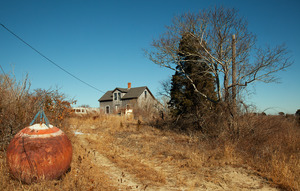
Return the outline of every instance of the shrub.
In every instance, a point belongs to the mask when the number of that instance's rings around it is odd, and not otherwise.
[[[50,123],[56,126],[61,127],[64,122],[64,119],[70,115],[71,109],[72,100],[66,100],[66,96],[57,90],[46,90],[38,89],[31,93],[30,90],[30,84],[27,77],[21,83],[16,81],[15,76],[4,75],[0,75],[0,150],[3,150],[10,141],[11,138],[20,130],[29,125],[38,111],[43,108],[46,114],[49,119]]]
[[[65,118],[69,117],[71,115],[72,111],[71,104],[75,103],[77,101],[71,100],[66,100],[66,96],[62,93],[60,93],[57,89],[55,90],[50,90],[52,89],[46,90],[40,89],[36,89],[32,95],[31,93],[31,97],[33,101],[34,99],[34,104],[36,110],[42,109],[44,110],[47,117],[51,123],[58,127],[62,127]]]
[[[21,83],[16,82],[15,78],[7,75],[0,75],[0,144],[1,142],[0,148],[7,144],[10,140],[13,135],[15,134],[21,129],[28,125],[33,118],[33,116],[36,111],[32,106],[32,101],[31,97],[29,93],[29,85],[27,78]]]

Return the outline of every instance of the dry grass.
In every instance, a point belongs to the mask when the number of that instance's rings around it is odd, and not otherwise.
[[[14,77],[11,77],[7,75],[0,75],[0,150],[4,150],[5,145],[8,144],[13,135],[17,133],[20,130],[26,125],[30,123],[33,118],[35,110],[34,105],[30,99],[29,95],[29,91],[27,79],[22,83],[17,82]]]
[[[135,174],[141,183],[146,185],[150,183],[156,185],[160,185],[160,183],[165,183],[165,178],[163,174],[150,167],[146,164],[141,162],[142,158],[129,152],[129,147],[119,142],[118,137],[121,134],[125,135],[122,137],[125,138],[126,134],[137,131],[137,124],[129,124],[123,119],[117,116],[103,116],[103,118],[98,118],[97,121],[93,121],[90,119],[86,119],[84,124],[78,125],[79,129],[85,133],[95,134],[101,137],[101,139],[98,139],[91,136],[86,137],[89,143],[90,147],[107,157],[111,161],[121,168],[132,174]],[[80,119],[77,123],[81,124]],[[129,123],[133,123],[135,121],[130,121]],[[88,127],[85,130],[84,127]],[[93,127],[92,129],[89,127]]]
[[[200,133],[183,134],[169,130],[164,130],[151,127],[132,119],[128,120],[122,116],[102,115],[95,118],[72,118],[65,122],[70,125],[63,128],[72,141],[73,149],[73,160],[71,164],[71,171],[64,176],[61,180],[49,181],[31,185],[25,185],[9,177],[5,163],[5,152],[1,152],[0,165],[0,182],[4,182],[0,186],[0,190],[130,190],[134,189],[139,190],[147,189],[154,190],[162,189],[169,190],[213,190],[217,189],[232,190],[238,187],[243,190],[260,189],[267,184],[252,174],[256,174],[266,178],[274,186],[289,190],[299,190],[300,174],[299,157],[299,129],[295,127],[294,122],[284,118],[265,116],[249,116],[239,121],[239,138],[234,141],[228,138],[227,132],[223,132],[218,139],[207,139]],[[252,177],[236,184],[227,176],[236,174],[242,177],[247,176]],[[260,183],[246,186],[249,181],[259,179]],[[240,167],[244,169],[231,173],[230,171]],[[74,131],[84,133],[81,135],[74,135]],[[125,179],[130,185],[124,183]]]
[[[257,170],[259,174],[267,178],[272,182],[283,188],[294,190],[300,190],[300,129],[299,127],[293,118],[286,118],[283,116],[249,116],[243,120],[244,124],[241,124],[241,136],[236,147],[237,152],[245,162]]]
[[[40,89],[34,90],[34,93],[30,92],[30,84],[27,78],[24,79],[22,83],[16,81],[14,76],[5,75],[0,75],[0,151],[5,150],[5,146],[9,143],[13,136],[19,131],[30,124],[34,117],[43,105],[43,109],[47,116],[50,122],[54,124],[58,127],[62,126],[65,118],[69,116],[71,111],[71,104],[74,100],[66,100],[65,95],[57,90],[44,90]]]
[[[191,170],[195,173],[202,174],[202,170],[200,168],[207,158],[204,154],[200,152],[198,144],[195,144],[195,139],[185,135],[181,135],[170,131],[163,131],[147,126],[138,124],[138,121],[133,120],[129,121],[121,117],[115,116],[102,116],[102,118],[98,118],[97,120],[87,119],[82,124],[82,120],[74,119],[71,123],[75,124],[81,132],[90,134],[87,137],[90,146],[95,150],[108,158],[119,167],[126,170],[129,174],[134,174],[136,181],[144,185],[159,186],[166,185],[168,181],[173,178],[174,169],[178,169],[178,172]],[[176,181],[176,187],[185,186],[184,176],[178,173],[172,181]],[[90,136],[93,135],[97,134],[97,137]],[[101,139],[96,138],[101,136]]]
[[[209,180],[217,182],[219,181],[214,179],[215,174],[211,172],[210,168],[215,168],[227,165],[245,166],[243,160],[238,154],[236,145],[229,141],[219,140],[212,141],[203,140],[200,133],[191,135],[182,134],[167,130],[162,130],[141,124],[137,121],[133,120],[127,120],[120,116],[100,116],[97,120],[87,119],[72,119],[72,124],[76,124],[76,126],[81,132],[90,134],[85,138],[89,141],[89,145],[96,151],[104,155],[119,167],[134,175],[138,182],[144,185],[159,186],[166,186],[170,182],[175,182],[174,186],[178,188],[187,186],[191,184],[186,182],[192,179],[191,175],[197,178],[198,183],[192,183],[194,190],[200,187],[199,182]]]

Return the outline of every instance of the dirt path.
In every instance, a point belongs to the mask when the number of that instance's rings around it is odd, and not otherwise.
[[[88,134],[89,135],[85,135],[79,134],[81,135],[77,136],[80,140],[83,146],[84,146],[89,149],[86,151],[94,154],[94,161],[93,161],[98,167],[104,171],[102,172],[109,176],[112,182],[120,188],[120,190],[140,190],[144,187],[141,183],[137,182],[133,176],[131,174],[127,173],[125,169],[121,169],[118,167],[106,157],[93,149],[89,148],[89,144],[87,140],[86,141],[86,136],[95,140],[97,139],[97,136]]]
[[[218,173],[217,178],[219,181],[219,185],[226,190],[231,190],[235,188],[239,188],[239,190],[261,190],[265,191],[272,190],[276,190],[275,188],[271,188],[269,185],[265,184],[261,178],[256,176],[251,173],[251,171],[241,168],[234,168],[230,166],[225,166],[227,167],[220,168],[215,171]]]
[[[102,144],[107,144],[101,141],[106,136],[110,136],[103,131],[98,131],[94,133],[85,133],[76,135],[88,152],[92,152],[94,156],[94,163],[110,178],[112,183],[121,190],[166,190],[170,191],[181,190],[244,190],[271,191],[277,189],[270,186],[265,180],[260,177],[255,175],[252,171],[242,168],[236,168],[228,165],[212,167],[204,167],[200,169],[186,168],[183,166],[175,165],[177,164],[172,157],[161,157],[161,155],[156,154],[151,157],[147,157],[150,153],[143,153],[143,148],[147,146],[152,149],[151,144],[147,145],[138,144],[139,137],[144,140],[147,138],[145,134],[135,134],[133,136],[127,132],[122,132],[118,138],[112,140],[109,144],[112,145],[112,149],[117,149],[119,157],[122,161],[112,160],[106,156],[110,156],[108,151],[100,150],[93,146],[97,143]],[[160,174],[162,181],[158,183],[156,178],[151,179],[149,174],[155,173]],[[119,144],[126,141],[127,150],[125,149]],[[136,145],[129,141],[132,136],[136,141]],[[153,148],[150,152],[155,153],[157,149]],[[146,171],[141,175],[140,171],[144,171]],[[134,158],[134,163],[130,162]],[[128,165],[123,163],[128,161]],[[182,159],[183,162],[188,159]],[[125,133],[129,134],[127,137]]]

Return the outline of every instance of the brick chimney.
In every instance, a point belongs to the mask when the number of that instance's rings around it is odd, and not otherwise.
[[[128,83],[128,89],[132,88],[131,87],[131,83],[129,81]]]

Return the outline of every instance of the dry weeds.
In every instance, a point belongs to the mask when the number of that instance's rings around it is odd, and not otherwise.
[[[87,119],[83,122],[77,119],[71,119],[70,123],[75,124],[76,128],[85,135],[78,135],[88,141],[88,147],[106,157],[118,167],[128,174],[133,175],[134,181],[142,187],[154,190],[181,190],[185,189],[190,190],[222,189],[221,182],[230,181],[225,178],[221,179],[216,176],[225,166],[238,166],[237,172],[242,171],[240,163],[234,150],[236,148],[230,144],[220,147],[211,147],[209,143],[203,141],[197,136],[179,134],[172,131],[165,130],[161,130],[142,124],[138,126],[138,121],[130,120],[117,116],[108,116],[100,116],[97,120]],[[244,175],[253,178],[257,184],[253,185],[249,184],[248,187],[243,187],[244,191],[253,187],[259,190],[268,187],[264,181],[254,175],[248,175],[243,172]],[[231,183],[226,188],[226,190],[233,189],[239,184]]]
[[[9,177],[5,163],[5,152],[0,153],[0,181],[4,183],[0,185],[0,190],[276,190],[281,188],[289,190],[299,190],[299,130],[294,127],[290,121],[281,121],[284,119],[264,118],[256,116],[240,122],[240,137],[236,143],[226,139],[226,133],[220,136],[220,140],[211,140],[203,139],[203,135],[195,133],[188,135],[168,130],[163,130],[148,126],[135,120],[113,115],[102,115],[95,118],[72,118],[66,123],[71,125],[63,128],[72,141],[74,151],[71,166],[71,171],[59,180],[49,181],[31,185],[24,185]],[[278,123],[282,124],[278,129]],[[281,126],[285,126],[284,132]]]
[[[300,190],[300,129],[294,118],[286,118],[283,116],[252,116],[247,118],[247,124],[241,127],[241,137],[236,148],[237,152],[244,162],[256,169],[260,175],[265,177],[282,188],[292,190]]]

